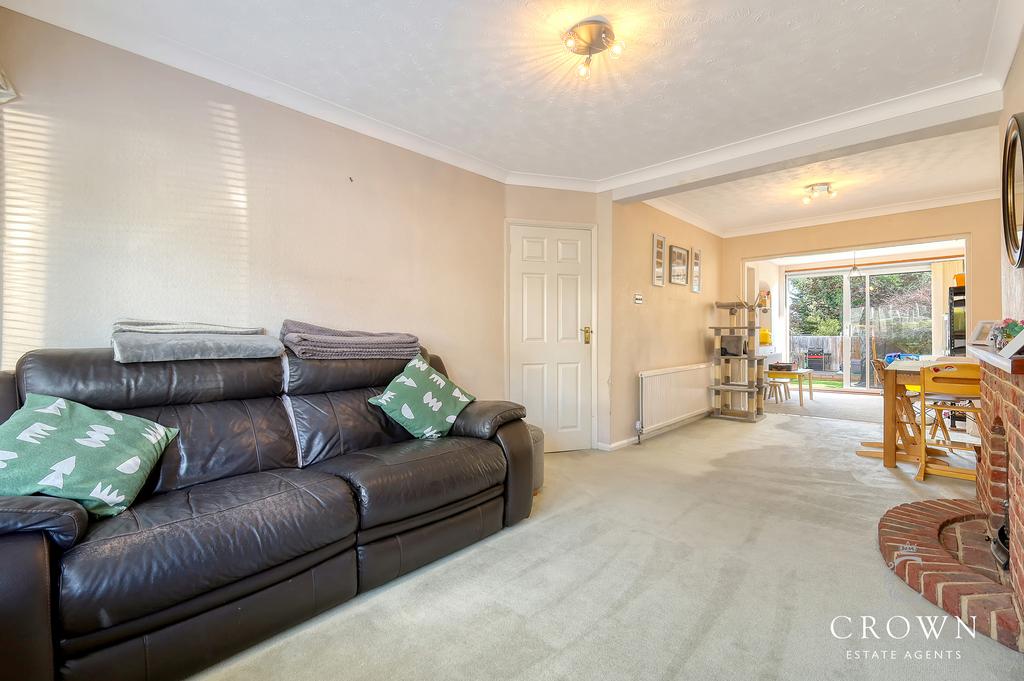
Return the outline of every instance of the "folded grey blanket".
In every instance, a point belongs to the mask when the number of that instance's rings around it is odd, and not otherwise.
[[[126,319],[115,322],[113,326],[113,333],[128,332],[162,334],[219,334],[242,335],[254,335],[265,334],[265,329],[258,327],[242,327],[194,322],[186,322],[150,320]]]
[[[111,335],[115,361],[122,363],[168,361],[179,360],[262,358],[281,356],[285,348],[278,339],[268,335],[240,334],[231,335],[222,332],[206,333],[182,333],[178,334],[165,332],[151,333],[121,331]]]
[[[412,359],[420,353],[419,339],[412,334],[386,332],[378,333],[349,330],[338,330],[286,319],[282,324],[281,337],[285,345],[302,359]]]

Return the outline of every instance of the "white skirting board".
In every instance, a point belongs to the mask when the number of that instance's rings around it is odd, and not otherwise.
[[[671,423],[658,429],[646,432],[641,435],[641,442],[651,437],[662,434],[704,418],[710,413],[710,408],[694,414],[691,416]],[[597,442],[596,449],[600,451],[614,451],[638,444],[636,436],[630,438],[610,443]]]

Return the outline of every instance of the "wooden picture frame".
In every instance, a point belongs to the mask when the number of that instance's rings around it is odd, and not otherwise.
[[[652,241],[652,285],[661,287],[665,286],[666,258],[666,238],[662,235],[654,233]]]
[[[689,280],[689,261],[690,253],[689,249],[673,245],[669,249],[669,263],[670,283],[684,286],[688,284]]]
[[[692,251],[692,264],[690,269],[691,287],[691,291],[695,293],[700,293],[702,289],[702,257],[701,250],[694,248]]]

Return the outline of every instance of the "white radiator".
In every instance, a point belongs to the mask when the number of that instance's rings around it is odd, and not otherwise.
[[[638,433],[650,433],[684,420],[705,414],[711,410],[711,395],[708,387],[712,382],[712,363],[702,363],[655,370],[643,371],[639,373],[640,387],[640,428]]]

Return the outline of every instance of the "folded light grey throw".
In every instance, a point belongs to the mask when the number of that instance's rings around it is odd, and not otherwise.
[[[231,359],[276,357],[284,353],[284,347],[278,339],[265,334],[228,334],[223,332],[201,333],[137,332],[120,331],[113,334],[111,339],[115,361],[123,363],[205,359]]]
[[[419,339],[412,334],[387,332],[378,333],[349,330],[338,330],[292,320],[284,320],[281,331],[281,337],[285,345],[299,357],[305,359],[412,359],[420,353]]]
[[[155,320],[123,319],[114,323],[112,332],[131,332],[161,334],[215,334],[252,335],[265,334],[265,329],[258,327],[242,327],[194,322],[186,322]]]

